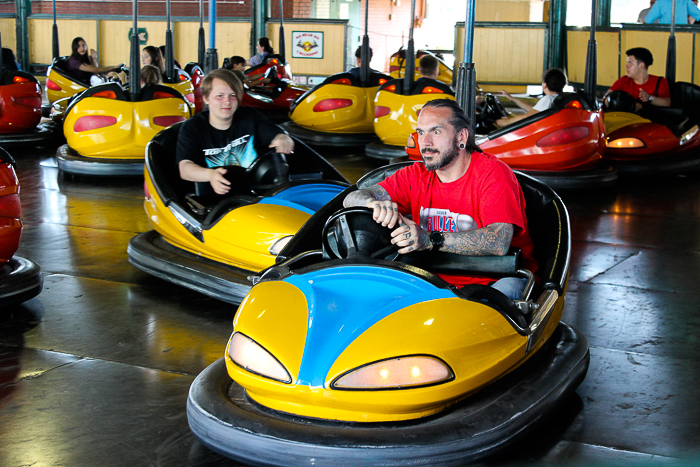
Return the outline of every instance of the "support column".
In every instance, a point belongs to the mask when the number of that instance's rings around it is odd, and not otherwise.
[[[251,56],[257,54],[256,46],[259,38],[267,36],[267,32],[265,29],[266,22],[269,17],[267,6],[268,6],[268,0],[253,0],[253,8],[251,34]]]
[[[566,18],[567,0],[551,0],[549,12],[549,20],[545,45],[546,49],[545,52],[544,69],[554,68],[565,69],[566,45]]]
[[[611,8],[612,0],[599,0],[598,12],[597,17],[597,27],[610,27],[611,21],[610,23]]]

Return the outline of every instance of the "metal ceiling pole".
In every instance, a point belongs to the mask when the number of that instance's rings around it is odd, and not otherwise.
[[[674,86],[676,79],[676,49],[675,26],[677,0],[673,0],[672,5],[672,19],[671,23],[670,36],[668,40],[666,63],[666,78],[670,86]]]
[[[596,88],[597,86],[597,46],[595,37],[596,27],[598,0],[592,0],[592,11],[590,31],[590,37],[588,43],[586,62],[584,81],[584,90],[586,99],[593,108],[597,108]]]
[[[464,49],[463,60],[459,65],[458,76],[456,88],[456,100],[474,126],[475,121],[475,104],[476,72],[473,61],[473,47],[475,16],[475,0],[467,0],[467,4],[464,39]]]
[[[0,53],[0,72],[2,71],[3,65],[4,67],[2,53]],[[0,52],[2,48],[1,32],[0,33]]]
[[[52,49],[53,59],[57,59],[60,56],[59,51],[59,42],[57,22],[56,4],[56,0],[53,0],[53,18],[52,41]]]
[[[166,38],[165,47],[166,55],[165,59],[166,73],[167,78],[171,83],[175,76],[174,51],[174,42],[171,27],[171,15],[170,0],[166,0]]]
[[[279,40],[279,49],[278,54],[281,58],[282,64],[286,64],[285,49],[285,45],[284,25],[283,23],[284,19],[283,0],[280,0],[280,17]]]
[[[140,98],[140,57],[141,59],[137,19],[138,13],[138,5],[137,0],[133,0],[133,9],[132,13],[133,17],[132,33],[130,39],[131,42],[129,76],[129,87],[131,99],[133,101],[138,101]]]
[[[409,35],[408,44],[405,53],[405,63],[403,89],[403,95],[410,95],[412,90],[415,79],[415,51],[413,35],[414,37],[415,9],[415,0],[412,0],[411,11],[411,23],[409,31]]]
[[[205,65],[205,73],[208,73],[218,68],[218,55],[215,44],[216,0],[209,0],[209,25],[210,29],[209,34],[209,47],[206,52]]]
[[[365,0],[365,33],[363,36],[361,48],[361,57],[360,82],[363,87],[369,86],[370,66],[370,52],[368,32],[368,24],[369,0]]]

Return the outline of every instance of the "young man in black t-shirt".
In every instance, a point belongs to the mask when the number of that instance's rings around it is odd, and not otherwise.
[[[230,183],[224,176],[227,171],[225,166],[236,166],[249,167],[257,157],[267,151],[267,148],[274,148],[279,153],[292,153],[294,149],[294,141],[281,128],[265,119],[255,108],[239,107],[243,92],[241,81],[230,70],[218,69],[208,74],[202,82],[203,100],[209,107],[209,111],[198,114],[185,122],[180,129],[176,153],[180,176],[185,180],[196,182],[209,182],[216,194],[223,195],[230,191]]]

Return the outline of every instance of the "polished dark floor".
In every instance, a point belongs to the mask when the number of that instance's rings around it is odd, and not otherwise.
[[[146,275],[128,264],[125,247],[132,236],[149,228],[142,206],[143,180],[62,179],[52,161],[56,145],[41,148],[8,148],[17,161],[25,230],[19,254],[40,263],[46,276],[43,294],[25,304],[0,311],[0,466],[218,466],[236,465],[199,445],[188,428],[184,407],[189,385],[200,371],[223,354],[236,308]],[[571,215],[574,244],[573,264],[564,319],[588,336],[592,363],[585,381],[557,412],[503,454],[486,460],[483,465],[700,465],[700,364],[700,175],[623,182],[615,189],[606,192],[563,194]],[[324,154],[352,181],[380,164],[354,154]]]

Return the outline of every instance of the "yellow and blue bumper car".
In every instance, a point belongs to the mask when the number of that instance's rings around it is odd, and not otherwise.
[[[148,142],[161,130],[175,123],[183,121],[190,117],[192,113],[191,102],[173,88],[161,85],[148,85],[141,89],[136,101],[131,100],[133,96],[118,83],[107,83],[89,88],[80,95],[72,99],[66,110],[63,127],[67,143],[58,148],[56,156],[58,167],[63,173],[85,175],[134,176],[143,174],[145,149]]]
[[[454,100],[454,93],[449,86],[439,81],[427,78],[421,78],[412,84],[410,92],[404,93],[405,79],[394,79],[379,87],[374,102],[374,131],[381,141],[369,143],[364,150],[367,156],[380,159],[392,159],[404,156],[406,142],[411,135],[416,130],[418,115],[423,106],[430,100],[442,98]]]
[[[391,77],[377,72],[370,71],[368,83],[364,86],[354,74],[347,72],[332,75],[299,97],[290,107],[290,117],[292,121],[283,123],[282,127],[290,134],[308,144],[320,146],[362,146],[377,139],[374,130],[374,98],[379,87],[391,79]]]
[[[227,167],[227,176],[233,188],[229,194],[222,196],[207,193],[208,183],[197,184],[181,180],[176,160],[176,147],[180,124],[158,133],[148,146],[145,176],[145,211],[154,230],[139,234],[131,240],[127,251],[130,263],[145,272],[227,302],[239,304],[252,285],[248,277],[274,265],[280,250],[322,206],[346,190],[349,183],[326,160],[297,140],[294,154],[282,155],[272,153],[259,158],[247,169],[237,166]]]
[[[186,409],[193,433],[204,445],[221,454],[250,465],[341,465],[354,466],[463,465],[503,448],[541,420],[584,380],[590,357],[586,339],[573,328],[560,321],[565,301],[571,250],[569,218],[563,201],[547,186],[527,176],[517,174],[526,196],[528,222],[540,269],[536,278],[518,266],[519,250],[502,257],[469,257],[439,253],[398,258],[386,230],[371,219],[371,211],[365,208],[342,209],[328,217],[329,210],[342,208],[342,198],[334,199],[301,229],[278,256],[278,263],[253,279],[257,282],[238,309],[224,357],[206,368],[191,385]],[[531,277],[521,300],[512,301],[490,287],[478,285],[457,289],[435,275],[444,271],[493,274],[494,278],[512,275]],[[359,187],[368,187],[394,171],[399,165],[372,172],[358,182]]]

